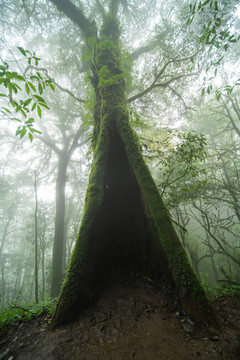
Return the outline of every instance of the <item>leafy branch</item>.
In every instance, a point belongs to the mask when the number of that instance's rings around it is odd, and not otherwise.
[[[235,0],[231,5],[230,2],[217,0],[206,0],[202,2],[199,0],[189,4],[189,10],[186,19],[186,23],[189,27],[198,16],[200,20],[197,22],[201,23],[202,28],[199,39],[202,44],[209,46],[208,53],[212,53],[213,49],[217,50],[221,56],[216,61],[212,60],[207,62],[206,73],[213,69],[214,75],[208,79],[204,77],[204,84],[202,88],[202,96],[207,92],[209,95],[213,88],[212,83],[213,79],[217,76],[219,66],[225,58],[224,54],[228,51],[232,44],[239,42],[240,36],[237,32],[233,33],[233,24],[229,20],[236,9],[236,6],[239,2]],[[233,86],[227,85],[222,88],[218,88],[216,91],[216,97],[218,101],[221,97],[223,92],[230,94],[233,92],[234,88],[240,85],[240,79],[238,79]]]
[[[21,137],[22,139],[27,133],[30,141],[33,141],[33,133],[37,133],[41,134],[41,132],[34,127],[35,117],[28,117],[29,113],[36,110],[38,117],[41,118],[42,114],[42,108],[50,110],[44,98],[41,96],[46,88],[47,87],[54,91],[54,86],[52,82],[52,79],[45,77],[45,75],[39,71],[38,66],[40,59],[36,56],[35,52],[31,52],[20,47],[17,48],[26,59],[28,66],[35,65],[36,72],[28,78],[23,71],[22,75],[15,71],[10,71],[8,62],[3,61],[0,67],[0,86],[4,88],[4,92],[0,92],[0,97],[3,99],[8,100],[8,106],[0,106],[0,110],[11,120],[20,123],[16,131],[16,135]],[[22,95],[19,100],[19,94],[22,93]],[[15,117],[21,114],[21,117]]]

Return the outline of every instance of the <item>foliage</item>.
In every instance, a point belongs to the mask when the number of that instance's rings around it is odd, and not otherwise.
[[[22,75],[15,71],[10,71],[8,63],[4,61],[0,67],[0,85],[5,88],[5,93],[0,93],[0,97],[8,99],[10,108],[1,105],[0,109],[12,120],[20,123],[16,131],[16,135],[19,135],[21,138],[28,134],[29,140],[33,141],[33,133],[37,133],[41,134],[42,133],[33,126],[35,121],[33,117],[28,117],[28,113],[36,109],[38,117],[41,118],[42,114],[42,108],[49,109],[44,98],[41,96],[46,88],[48,87],[54,90],[54,86],[51,79],[48,78],[37,69],[40,59],[36,56],[35,52],[31,52],[20,47],[17,48],[25,58],[27,63],[25,70]],[[30,67],[36,72],[32,75],[28,76],[26,74]],[[13,116],[13,113],[19,113],[23,116],[23,120],[18,117]],[[25,90],[20,98],[16,95],[24,89]],[[33,63],[35,67],[31,67]]]
[[[122,73],[113,75],[106,65],[105,65],[103,66],[102,66],[98,73],[99,78],[99,82],[98,87],[100,88],[104,88],[119,83],[119,80],[123,79],[123,75]]]
[[[230,284],[226,283],[224,286],[216,285],[213,286],[209,285],[208,280],[207,282],[208,275],[206,272],[203,277],[202,284],[203,287],[206,293],[211,300],[214,300],[220,297],[225,296],[239,296],[240,298],[240,283],[238,284]]]
[[[204,135],[195,133],[190,131],[186,132],[168,130],[161,138],[149,141],[148,142],[144,141],[143,150],[145,156],[153,162],[157,168],[157,184],[162,194],[165,194],[165,198],[171,199],[171,203],[175,203],[181,201],[182,198],[186,198],[186,194],[194,191],[202,185],[197,180],[199,174],[205,171],[201,168],[200,163],[205,161],[206,157],[206,139]]]
[[[232,32],[227,23],[227,25],[222,17],[221,19],[222,12],[225,5],[223,1],[211,0],[205,0],[204,2],[198,1],[193,4],[189,4],[189,15],[187,19],[187,25],[190,25],[193,21],[197,13],[200,15],[205,15],[205,21],[202,26],[202,33],[200,37],[200,41],[209,45],[211,45],[211,50],[214,46],[219,50],[222,46],[226,52],[227,51],[231,43],[235,43],[240,40],[240,36],[235,36]]]
[[[210,59],[207,63],[206,68],[206,73],[213,70],[213,74],[207,80],[207,77],[204,78],[204,85],[202,88],[202,96],[207,92],[208,94],[213,90],[212,82],[217,75],[219,66],[223,61],[226,52],[228,52],[232,44],[239,42],[240,36],[235,29],[235,33],[233,29],[233,15],[239,2],[235,0],[231,1],[215,0],[205,0],[204,2],[196,1],[194,3],[190,3],[188,14],[186,18],[187,25],[191,25],[195,18],[195,22],[199,22],[202,26],[199,39],[201,44],[204,44],[208,46],[208,53],[213,54],[215,49],[217,51],[218,57],[215,61],[210,55]],[[218,100],[221,98],[223,92],[231,93],[235,87],[240,86],[240,79],[238,79],[234,85],[227,85],[222,88],[218,88],[216,91],[216,96]]]
[[[45,314],[51,317],[55,309],[57,299],[48,299],[44,301],[39,303],[33,303],[29,304],[29,303],[23,305],[19,305],[16,303],[11,304],[7,307],[1,310],[0,311],[0,331],[4,331],[9,327],[17,323],[26,321],[36,317],[41,314]]]

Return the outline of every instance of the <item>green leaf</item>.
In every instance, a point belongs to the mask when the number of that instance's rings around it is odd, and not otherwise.
[[[29,132],[28,135],[30,141],[32,142],[33,140],[33,136],[31,132]]]
[[[16,131],[16,135],[15,133],[16,136],[20,134],[21,132],[21,127],[19,125]]]
[[[43,93],[43,89],[41,83],[39,83],[38,86],[38,88],[40,95]]]
[[[10,89],[8,90],[13,90],[16,95],[18,91],[18,90],[16,86],[14,85],[16,84],[10,83],[8,87]]]
[[[29,118],[26,122],[25,120],[25,124],[32,124],[34,122],[34,118]]]
[[[25,118],[27,117],[26,112],[22,109],[20,109],[20,110],[22,114]]]
[[[29,105],[32,100],[32,98],[27,99],[24,103],[24,105],[25,107]]]
[[[9,97],[7,95],[0,93],[0,97]]]
[[[17,47],[20,52],[25,56],[26,56],[26,51],[21,47]]]
[[[55,88],[53,84],[52,83],[48,83],[48,84],[53,91],[55,90]]]
[[[15,83],[12,84],[19,90],[22,91],[21,87],[19,85]]]
[[[28,82],[28,84],[35,93],[36,91],[36,89],[34,85],[30,82]]]
[[[50,109],[46,103],[39,103],[39,105],[49,110],[50,110]]]
[[[24,137],[27,132],[27,130],[25,126],[23,126],[20,133],[20,139]]]
[[[16,118],[12,118],[10,119],[21,123],[22,121],[20,119]]]
[[[31,109],[31,111],[34,111],[36,107],[36,105],[38,104],[34,103]]]
[[[39,117],[41,118],[42,114],[42,112],[40,106],[37,106],[37,112]]]
[[[7,113],[11,114],[11,112],[8,108],[4,107],[1,108],[7,112]]]
[[[25,90],[28,95],[29,95],[30,91],[29,85],[26,83],[25,84]]]
[[[25,80],[24,76],[22,76],[16,73],[14,76],[15,79],[21,81],[25,81]]]
[[[42,132],[33,128],[30,128],[29,126],[30,131],[33,133],[43,134],[42,133]]]
[[[45,100],[41,97],[38,95],[33,95],[34,98],[38,100],[36,101],[42,102],[40,103],[45,103]]]
[[[43,79],[40,73],[38,72],[37,71],[37,75],[40,80],[44,80]]]

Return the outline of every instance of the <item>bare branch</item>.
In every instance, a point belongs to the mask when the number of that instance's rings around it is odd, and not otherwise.
[[[184,74],[173,77],[169,80],[162,83],[157,83],[157,82],[162,76],[169,65],[173,63],[183,62],[190,59],[196,55],[197,53],[193,54],[184,58],[179,58],[178,60],[177,56],[171,60],[167,61],[160,71],[156,74],[152,84],[143,91],[138,94],[135,95],[128,99],[129,103],[138,99],[145,95],[153,89],[157,87],[162,87],[162,88],[166,87],[171,83],[184,77],[193,76],[197,75],[197,73]]]
[[[169,86],[169,84],[173,82],[181,79],[182,78],[186,77],[193,76],[197,75],[197,73],[190,73],[192,74],[187,74],[179,75],[163,83],[156,83],[155,79],[152,84],[147,88],[143,91],[138,94],[135,95],[128,99],[129,104],[130,103],[142,97],[148,93],[153,89],[159,87],[164,88]]]
[[[196,109],[188,106],[181,95],[174,89],[168,85],[168,88],[181,100],[185,108],[185,110],[191,110],[196,111]]]

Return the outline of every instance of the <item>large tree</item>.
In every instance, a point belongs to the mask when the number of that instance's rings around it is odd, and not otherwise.
[[[95,93],[93,148],[94,146],[93,162],[86,196],[84,213],[78,237],[62,289],[53,321],[55,325],[72,320],[89,302],[94,296],[94,286],[104,272],[108,272],[114,267],[128,269],[134,266],[147,275],[158,279],[163,275],[175,285],[185,310],[194,310],[195,315],[210,320],[214,318],[210,305],[195,274],[190,265],[184,250],[174,230],[169,214],[161,198],[149,171],[143,159],[137,139],[129,124],[128,103],[125,90],[125,75],[122,69],[122,45],[120,39],[120,26],[118,20],[120,5],[127,7],[127,1],[110,0],[107,10],[98,0],[96,4],[101,15],[101,25],[99,30],[95,21],[85,15],[81,4],[77,7],[68,0],[51,0],[59,9],[80,28],[87,50],[90,73],[89,77]],[[171,78],[164,83],[159,81],[167,65],[156,76],[154,83],[145,90],[144,94],[158,86],[169,86]],[[174,60],[168,60],[168,66]]]

